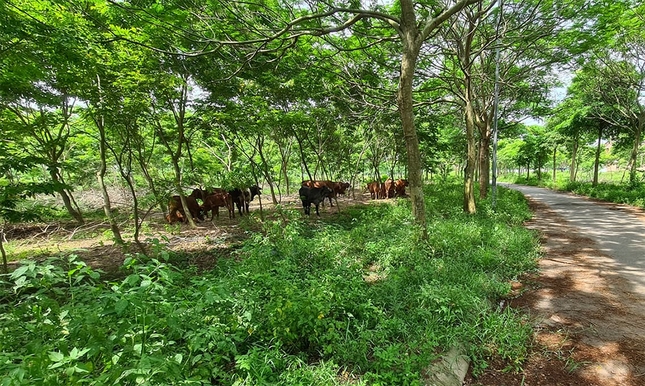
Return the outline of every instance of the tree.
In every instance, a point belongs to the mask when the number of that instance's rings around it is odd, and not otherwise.
[[[455,21],[442,30],[442,41],[438,42],[437,52],[445,59],[426,68],[427,73],[439,73],[440,82],[435,81],[427,86],[427,90],[443,91],[443,95],[434,95],[429,98],[458,105],[463,113],[466,126],[466,136],[468,144],[466,174],[464,190],[464,210],[473,212],[476,208],[473,190],[475,167],[479,168],[479,198],[486,198],[490,177],[490,152],[495,103],[495,68],[499,68],[499,115],[508,120],[522,120],[527,115],[542,114],[548,102],[547,96],[549,88],[553,82],[550,70],[553,64],[563,61],[565,56],[553,43],[566,29],[564,21],[578,5],[572,3],[573,9],[564,11],[551,2],[533,1],[489,1],[470,6],[460,13]],[[495,50],[500,50],[500,55],[496,57]]]
[[[160,71],[155,71],[154,76],[161,84],[153,91],[155,98],[151,100],[152,104],[152,111],[151,116],[157,135],[170,158],[174,173],[174,183],[175,191],[179,197],[183,208],[188,208],[183,186],[182,169],[180,165],[184,152],[189,150],[187,119],[188,109],[190,101],[189,86],[190,75],[185,58],[170,57],[161,62],[165,64]],[[197,227],[191,215],[186,215],[191,228]]]
[[[6,236],[5,230],[8,223],[14,223],[38,220],[42,213],[37,209],[20,209],[18,204],[28,198],[41,194],[52,194],[64,188],[51,181],[42,182],[38,181],[21,181],[17,179],[4,177],[29,170],[36,167],[44,161],[35,157],[22,155],[21,149],[3,138],[0,142],[0,254],[2,258],[4,274],[8,273],[8,258],[4,243]]]
[[[0,67],[0,108],[10,113],[5,119],[4,134],[13,137],[33,159],[39,159],[46,168],[50,179],[70,215],[81,225],[84,221],[81,211],[75,203],[70,186],[66,183],[62,169],[70,138],[75,135],[74,123],[77,101],[76,88],[84,73],[82,56],[77,49],[80,43],[77,38],[82,32],[76,15],[59,11],[55,5],[47,3],[41,5],[25,1],[18,6],[1,9],[6,22],[2,33],[11,46],[1,52],[3,66]]]
[[[286,4],[284,8],[272,8],[267,4],[263,5],[228,1],[208,5],[200,4],[194,9],[188,10],[178,7],[167,13],[169,21],[183,10],[182,19],[194,16],[195,25],[173,29],[179,33],[192,35],[187,46],[169,45],[185,54],[200,55],[234,55],[242,50],[246,55],[241,62],[246,65],[258,59],[265,59],[269,56],[274,60],[281,58],[285,52],[307,36],[324,36],[346,30],[364,28],[369,34],[360,48],[377,44],[393,38],[392,30],[401,43],[400,73],[398,83],[397,104],[405,140],[413,215],[416,223],[421,226],[425,235],[426,216],[422,188],[422,167],[417,134],[415,126],[413,96],[415,72],[421,49],[442,24],[469,4],[474,4],[482,0],[461,0],[444,4],[418,2],[403,0],[390,9],[375,3],[368,9],[330,5],[300,3],[295,7]],[[134,39],[132,35],[113,31],[119,38],[145,45],[155,50],[161,50],[155,43],[168,43],[167,39],[157,42],[145,42]],[[112,2],[113,6],[120,7],[134,13],[139,11],[124,3]],[[196,49],[197,40],[193,37],[198,35],[204,44]],[[229,17],[231,13],[246,16],[233,20]],[[209,22],[206,27],[197,21]],[[149,19],[151,14],[147,13],[145,19]]]

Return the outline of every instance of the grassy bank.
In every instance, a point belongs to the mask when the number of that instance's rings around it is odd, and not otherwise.
[[[533,177],[528,180],[524,177],[515,177],[511,175],[501,179],[501,181],[525,185],[545,187],[561,191],[566,191],[581,195],[615,203],[632,205],[645,208],[645,184],[641,183],[629,184],[631,183],[620,183],[618,179],[616,182],[604,181],[599,182],[597,186],[593,186],[592,182],[572,182],[568,181],[568,176],[562,173],[558,175],[557,184],[553,183],[549,176],[540,181],[537,177]],[[610,174],[614,176],[616,173]]]
[[[622,184],[600,183],[595,187],[590,183],[583,183],[575,182],[566,184],[559,189],[594,198],[616,203],[634,205],[645,209],[645,184]]]
[[[425,366],[456,342],[464,344],[479,369],[491,355],[508,361],[510,369],[519,366],[526,355],[531,329],[520,316],[507,309],[498,313],[495,302],[510,290],[509,280],[536,266],[537,242],[533,235],[519,226],[530,214],[522,197],[518,192],[501,189],[496,212],[484,201],[475,217],[462,214],[460,186],[428,186],[427,191],[429,243],[421,242],[410,214],[409,202],[353,208],[327,220],[303,219],[299,211],[283,211],[281,221],[267,222],[229,258],[218,260],[214,270],[198,273],[194,269],[179,268],[187,256],[169,252],[159,245],[155,259],[133,254],[123,265],[124,280],[104,283],[99,275],[71,256],[59,259],[57,263],[27,263],[3,279],[4,294],[0,302],[0,373],[4,385],[99,384],[337,385],[350,384],[381,385],[419,385]]]

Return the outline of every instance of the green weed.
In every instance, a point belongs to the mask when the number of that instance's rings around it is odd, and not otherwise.
[[[502,190],[496,211],[484,202],[478,215],[466,216],[460,210],[459,185],[429,187],[427,191],[429,241],[421,241],[419,228],[413,225],[408,200],[399,200],[395,204],[348,209],[336,218],[323,221],[304,220],[298,211],[282,210],[276,219],[262,223],[251,218],[247,224],[251,237],[235,250],[237,259],[218,259],[213,270],[196,275],[194,270],[178,268],[186,258],[169,252],[158,239],[152,258],[132,254],[122,266],[123,280],[107,282],[75,257],[41,263],[28,262],[0,282],[7,294],[0,303],[0,373],[3,385],[141,384],[210,384],[421,385],[423,368],[457,342],[466,346],[478,369],[493,355],[506,359],[514,371],[522,364],[531,333],[523,318],[509,310],[499,314],[493,304],[509,290],[508,280],[535,267],[537,244],[534,235],[517,225],[530,215],[522,198],[513,192]]]

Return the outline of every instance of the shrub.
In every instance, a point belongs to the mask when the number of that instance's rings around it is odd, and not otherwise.
[[[264,222],[262,231],[253,234],[237,251],[237,259],[218,259],[214,270],[197,275],[172,264],[180,260],[165,250],[161,260],[131,255],[122,268],[126,278],[117,282],[100,282],[100,276],[75,258],[40,263],[26,263],[1,284],[9,294],[0,303],[0,371],[4,385],[93,384],[330,384],[420,384],[422,369],[457,341],[466,345],[480,367],[493,354],[509,360],[512,368],[520,366],[530,334],[516,313],[496,313],[495,301],[509,290],[508,280],[535,267],[537,244],[534,235],[517,225],[529,215],[525,201],[516,193],[501,189],[496,211],[485,202],[475,217],[460,212],[459,185],[427,187],[429,242],[420,241],[420,230],[413,225],[408,201],[357,209],[347,209],[337,217],[324,221],[302,220],[297,212],[282,211],[279,220]]]

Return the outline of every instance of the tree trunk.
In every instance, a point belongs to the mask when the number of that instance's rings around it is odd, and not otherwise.
[[[291,153],[291,145],[290,143],[285,146],[287,147],[283,149],[283,148],[278,141],[278,144],[281,157],[281,173],[284,178],[286,189],[286,195],[290,195],[290,185],[288,173],[288,166]]]
[[[574,137],[573,149],[572,152],[570,170],[570,182],[575,182],[576,178],[577,160],[578,140],[578,136],[577,133]]]
[[[294,132],[294,136],[298,144],[300,154],[301,158],[301,164],[304,168],[310,180],[314,180],[307,164],[306,159],[304,152],[302,141],[295,133],[295,129]]]
[[[480,189],[479,194],[480,199],[485,199],[487,196],[489,186],[490,174],[490,135],[491,135],[489,122],[484,122],[480,128],[480,136],[479,159],[479,185]]]
[[[409,171],[409,182],[412,211],[415,223],[422,228],[423,238],[427,239],[426,217],[423,190],[421,159],[418,138],[414,122],[413,101],[413,79],[421,42],[417,42],[418,33],[412,3],[406,1],[402,6],[402,20],[401,24],[403,48],[397,100],[406,146]]]
[[[637,160],[641,139],[643,127],[645,124],[645,109],[642,108],[638,117],[638,121],[636,130],[635,135],[633,147],[630,156],[630,174],[629,178],[630,184],[634,184],[636,180],[636,176]]]
[[[144,250],[140,242],[139,237],[141,226],[139,219],[139,215],[138,200],[136,193],[134,184],[132,179],[130,175],[122,175],[126,182],[129,188],[131,196],[133,200],[133,211],[135,230],[134,235],[133,235],[135,243],[139,246],[141,250]]]
[[[476,157],[476,143],[474,134],[475,130],[474,110],[470,100],[467,100],[465,110],[466,138],[467,136],[467,156],[464,180],[464,186],[463,209],[466,213],[473,214],[476,212],[476,207],[474,191],[474,180]]]
[[[600,154],[601,150],[601,142],[603,129],[602,124],[599,126],[598,133],[597,148],[596,150],[594,166],[594,174],[593,179],[592,186],[595,187],[598,185],[599,163]]]
[[[107,165],[105,128],[103,122],[103,117],[100,116],[96,118],[95,123],[99,132],[99,150],[100,158],[99,169],[97,172],[97,178],[103,199],[103,209],[112,231],[115,243],[120,244],[124,244],[124,242],[119,229],[118,224],[112,213],[111,204],[104,178],[106,173]]]
[[[271,192],[272,200],[274,205],[278,205],[278,201],[275,193],[273,180],[269,169],[268,168],[268,163],[264,155],[263,149],[264,139],[261,135],[258,135],[256,142],[256,148],[262,162],[261,172],[263,173],[268,184]],[[253,162],[252,157],[248,157],[250,161]]]
[[[79,225],[84,225],[84,220],[81,213],[73,208],[71,200],[69,196],[66,192],[64,188],[60,187],[57,187],[57,191],[61,197],[66,208],[68,212],[75,220]],[[60,179],[57,172],[54,167],[50,167],[49,170],[51,178],[54,183],[62,185],[63,184]]]
[[[117,223],[112,213],[111,205],[109,195],[105,183],[104,179],[105,171],[104,160],[101,160],[101,165],[97,174],[97,178],[102,195],[103,199],[103,206],[104,212],[109,223],[111,231],[112,231],[115,243],[119,244],[123,244],[124,242],[122,237]]]
[[[556,181],[556,159],[557,151],[557,147],[558,146],[554,147],[553,156],[553,183],[555,187]]]
[[[168,210],[165,200],[160,195],[156,189],[155,183],[145,165],[144,165],[142,160],[139,160],[139,165],[142,169],[144,177],[150,189],[162,212],[166,213]]]
[[[0,228],[0,254],[2,255],[4,272],[6,275],[8,272],[8,261],[6,252],[4,248],[4,236],[5,238],[4,228]]]
[[[185,216],[187,218],[191,228],[196,228],[196,225],[192,215],[191,215],[183,189],[181,185],[181,170],[179,166],[178,161],[175,157],[171,157],[171,161],[175,172],[175,187],[177,192],[180,197],[180,201],[184,210]]]

